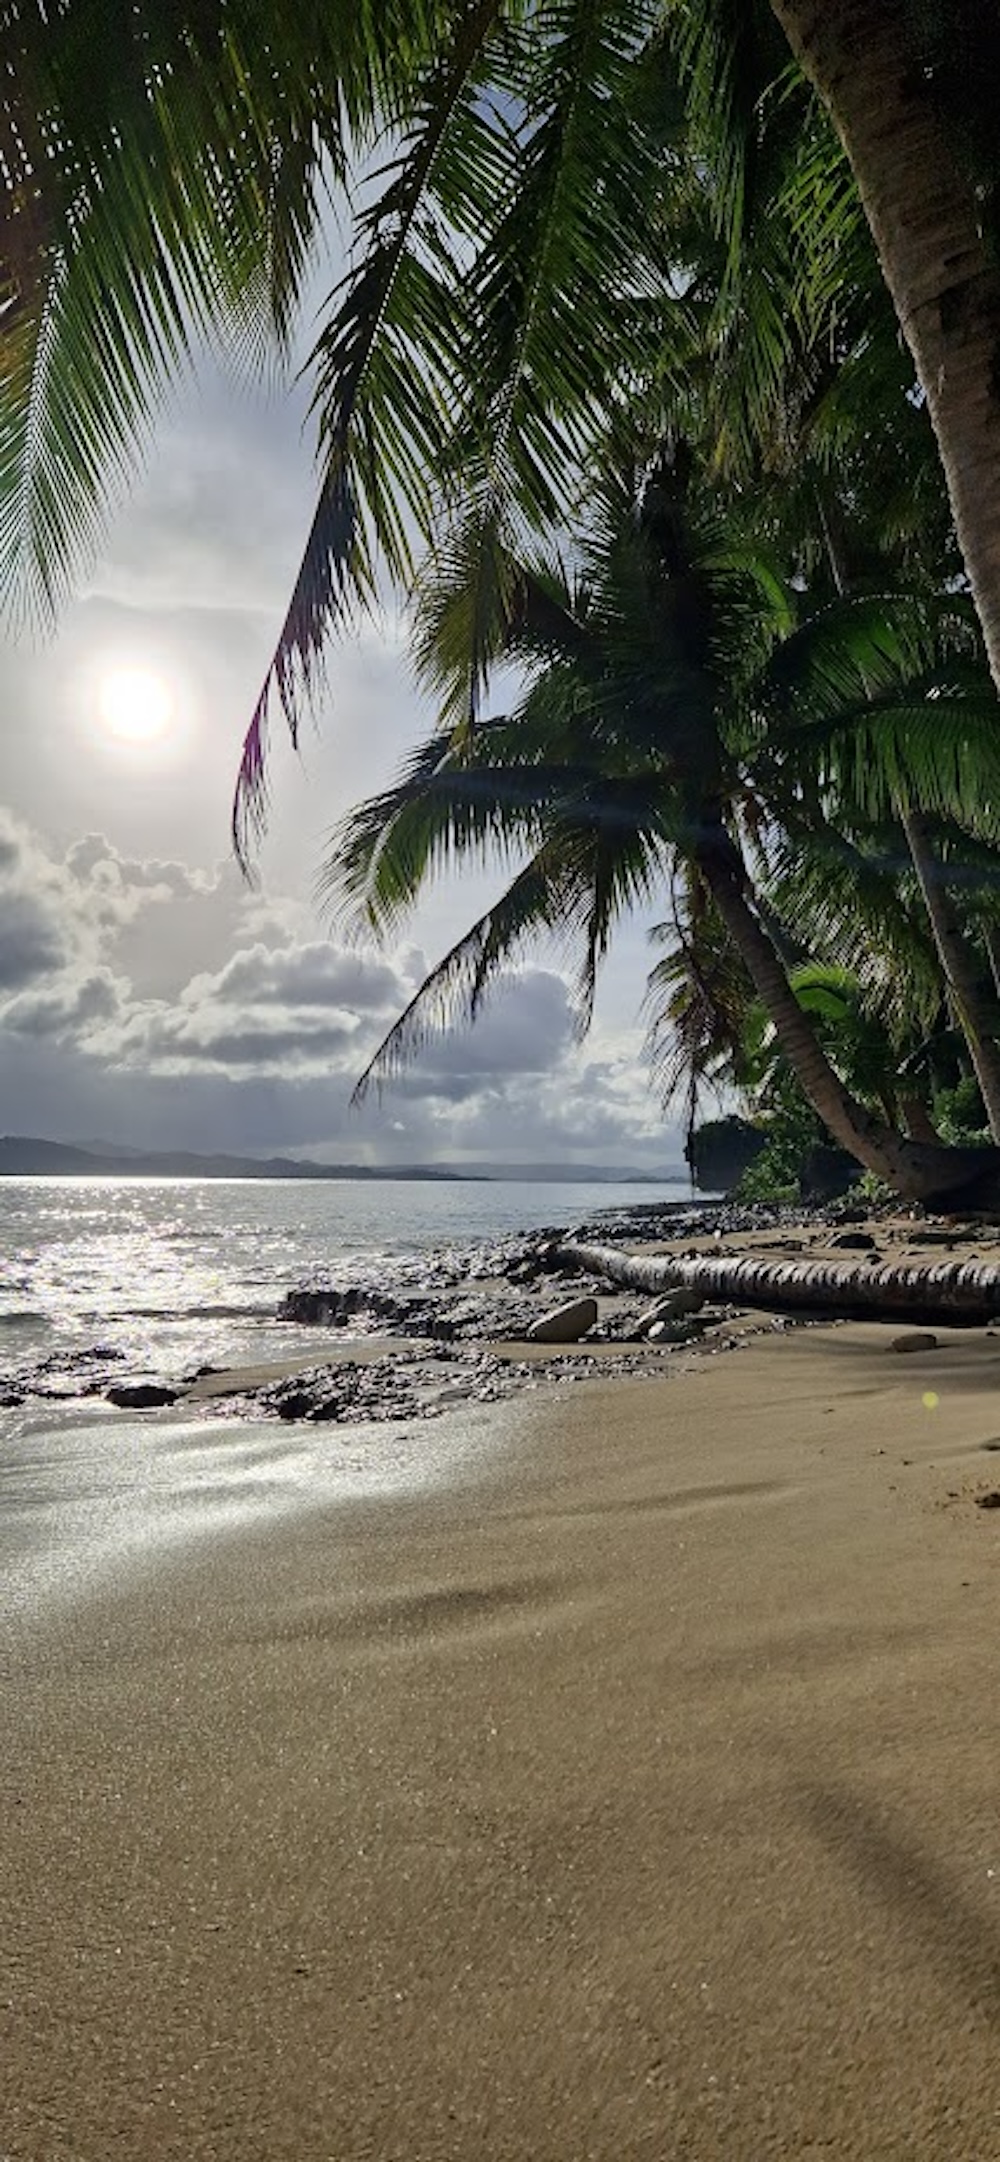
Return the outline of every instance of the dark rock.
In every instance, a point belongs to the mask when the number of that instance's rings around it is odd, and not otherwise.
[[[834,1236],[830,1241],[831,1248],[845,1250],[868,1251],[877,1250],[877,1241],[870,1233],[859,1231],[844,1231]]]
[[[647,1341],[654,1344],[682,1344],[696,1341],[703,1332],[704,1325],[699,1317],[689,1317],[672,1320],[662,1319],[654,1322],[646,1333]]]
[[[799,1181],[801,1195],[804,1201],[828,1201],[838,1199],[848,1192],[858,1174],[858,1164],[845,1150],[824,1144],[817,1144],[810,1151],[803,1165]]]
[[[113,1384],[106,1392],[106,1400],[119,1408],[134,1409],[155,1408],[176,1403],[180,1392],[176,1389],[165,1385],[153,1383]]]
[[[938,1349],[938,1338],[930,1331],[912,1331],[894,1338],[891,1345],[892,1350],[897,1353],[917,1353]]]
[[[315,1398],[306,1388],[288,1390],[273,1396],[270,1407],[276,1411],[279,1418],[284,1421],[292,1421],[309,1418],[314,1407]]]

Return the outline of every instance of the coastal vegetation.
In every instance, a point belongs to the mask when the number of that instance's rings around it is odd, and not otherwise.
[[[330,637],[390,584],[411,603],[416,666],[438,701],[438,726],[394,789],[362,808],[337,841],[327,883],[378,934],[389,930],[444,861],[511,859],[513,874],[494,905],[440,961],[362,1080],[380,1080],[440,1022],[475,1013],[499,969],[541,931],[577,940],[581,1026],[616,922],[636,905],[667,913],[650,979],[650,1053],[666,1095],[685,1093],[690,1130],[706,1083],[765,1120],[805,1118],[898,1194],[967,1203],[1000,1197],[1000,848],[1000,476],[995,365],[1000,303],[991,77],[1000,37],[980,0],[964,0],[948,30],[916,0],[552,0],[530,10],[515,0],[389,0],[312,20],[253,0],[164,9],[79,0],[49,12],[15,4],[0,139],[9,196],[0,231],[0,565],[17,607],[52,610],[67,591],[157,402],[196,337],[224,337],[244,355],[286,350],[326,191],[354,205],[354,255],[312,352],[321,482],[302,565],[243,747],[233,824],[244,857],[264,816],[267,733],[276,706],[296,733]],[[959,1140],[942,1118],[942,1091],[971,1085],[976,1098]]]

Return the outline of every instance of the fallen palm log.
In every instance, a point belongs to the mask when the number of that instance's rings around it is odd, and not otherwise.
[[[746,1307],[844,1317],[980,1325],[1000,1314],[1000,1266],[978,1260],[953,1260],[926,1265],[880,1261],[864,1262],[776,1260],[759,1255],[671,1257],[627,1254],[611,1247],[571,1243],[559,1244],[552,1257],[556,1265],[606,1276],[614,1284],[655,1294],[682,1287],[703,1293],[705,1297]]]

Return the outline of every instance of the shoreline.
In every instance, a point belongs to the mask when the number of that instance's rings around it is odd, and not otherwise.
[[[372,2162],[662,2162],[834,2152],[840,2162],[1000,2154],[994,2058],[1000,2014],[1000,1869],[995,1802],[1000,1516],[976,1506],[1000,1470],[999,1346],[982,1336],[896,1360],[875,1324],[780,1334],[658,1386],[615,1384],[502,1408],[503,1449],[429,1492],[263,1519],[97,1593],[12,1661],[2,1779],[6,1848],[0,2036],[8,2082],[2,2141],[10,2162]]]
[[[838,1315],[795,1310],[780,1295],[785,1266],[820,1265],[830,1286],[853,1272],[876,1284],[880,1266],[944,1264],[946,1276],[968,1261],[995,1260],[1000,1248],[995,1226],[843,1204],[809,1209],[708,1201],[693,1208],[673,1203],[617,1206],[574,1228],[510,1234],[496,1240],[358,1263],[352,1278],[340,1263],[286,1293],[277,1306],[248,1308],[246,1319],[260,1329],[263,1348],[255,1355],[245,1324],[241,1352],[177,1369],[103,1345],[72,1345],[26,1357],[0,1381],[0,1405],[9,1409],[49,1401],[55,1407],[104,1400],[133,1415],[176,1404],[181,1417],[211,1401],[224,1416],[327,1420],[336,1423],[435,1416],[470,1392],[479,1401],[495,1401],[538,1381],[533,1329],[544,1312],[583,1297],[596,1301],[597,1325],[560,1346],[551,1375],[561,1383],[616,1372],[624,1379],[653,1374],[689,1352],[700,1356],[730,1349],[757,1328],[823,1325]],[[612,1282],[596,1265],[595,1240],[640,1259],[746,1256],[769,1283],[690,1299],[686,1321],[649,1333],[659,1298],[654,1290]],[[976,1327],[994,1319],[987,1294],[982,1317],[961,1324]],[[551,1266],[557,1245],[578,1258]],[[906,1327],[906,1301],[890,1325]],[[216,1324],[223,1310],[208,1306],[205,1317]],[[242,1309],[230,1310],[237,1331]]]

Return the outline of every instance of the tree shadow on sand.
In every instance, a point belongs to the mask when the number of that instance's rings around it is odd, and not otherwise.
[[[798,1798],[813,1832],[840,1869],[848,1873],[885,1908],[890,1908],[922,1946],[933,1968],[953,1989],[957,1984],[971,2011],[994,2026],[1000,2026],[1000,1903],[995,1919],[985,1916],[958,1873],[931,1858],[855,1793],[837,1785],[799,1782]]]

